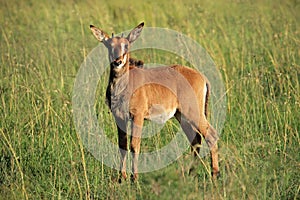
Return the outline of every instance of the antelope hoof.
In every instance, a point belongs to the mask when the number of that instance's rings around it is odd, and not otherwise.
[[[126,172],[121,172],[119,178],[118,182],[121,183],[123,178],[125,181],[127,179],[127,175]]]
[[[131,175],[131,180],[132,182],[136,182],[138,179],[138,174],[137,173],[133,173],[135,174]]]
[[[220,178],[220,172],[218,171],[214,171],[213,173],[212,171],[212,176],[214,180]]]

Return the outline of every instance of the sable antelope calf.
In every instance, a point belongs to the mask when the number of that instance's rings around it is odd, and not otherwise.
[[[89,26],[95,37],[107,47],[110,63],[110,75],[106,93],[106,101],[115,118],[118,130],[118,140],[121,157],[121,164],[120,169],[122,176],[126,179],[127,126],[127,122],[131,119],[131,134],[130,149],[133,155],[132,168],[134,181],[138,178],[138,158],[140,151],[141,136],[143,124],[145,119],[152,120],[163,123],[174,116],[179,122],[182,128],[195,150],[199,150],[195,146],[200,144],[202,134],[210,148],[212,165],[212,176],[215,177],[219,174],[218,159],[218,152],[217,143],[218,135],[216,131],[209,123],[206,118],[210,88],[209,83],[205,76],[193,69],[178,65],[167,66],[148,69],[136,67],[135,60],[130,60],[129,47],[139,36],[145,23],[141,23],[129,33],[128,37],[109,37],[106,33],[92,25]]]

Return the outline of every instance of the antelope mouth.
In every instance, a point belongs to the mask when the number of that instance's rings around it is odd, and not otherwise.
[[[123,67],[126,63],[127,61],[127,54],[125,54],[121,57],[124,57],[122,59],[118,59],[112,62],[113,67],[119,69]]]

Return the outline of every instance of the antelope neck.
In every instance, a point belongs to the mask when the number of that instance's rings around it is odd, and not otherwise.
[[[119,69],[119,68],[114,67],[112,63],[111,65],[110,74],[108,87],[111,92],[111,96],[113,92],[114,95],[118,95],[121,93],[126,89],[129,82],[129,62],[127,57],[127,60],[123,67]]]

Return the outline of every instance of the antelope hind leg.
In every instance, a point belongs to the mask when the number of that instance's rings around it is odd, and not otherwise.
[[[132,131],[130,148],[132,153],[133,158],[132,162],[132,166],[133,178],[132,176],[133,181],[136,181],[138,178],[138,159],[140,151],[141,136],[143,123],[144,121],[143,117],[134,117],[132,124]]]
[[[217,146],[218,135],[217,131],[209,124],[209,126],[207,130],[207,135],[206,133],[205,139],[210,149],[211,157],[212,174],[213,178],[215,178],[219,177],[220,173],[219,172],[218,155],[218,144]]]

